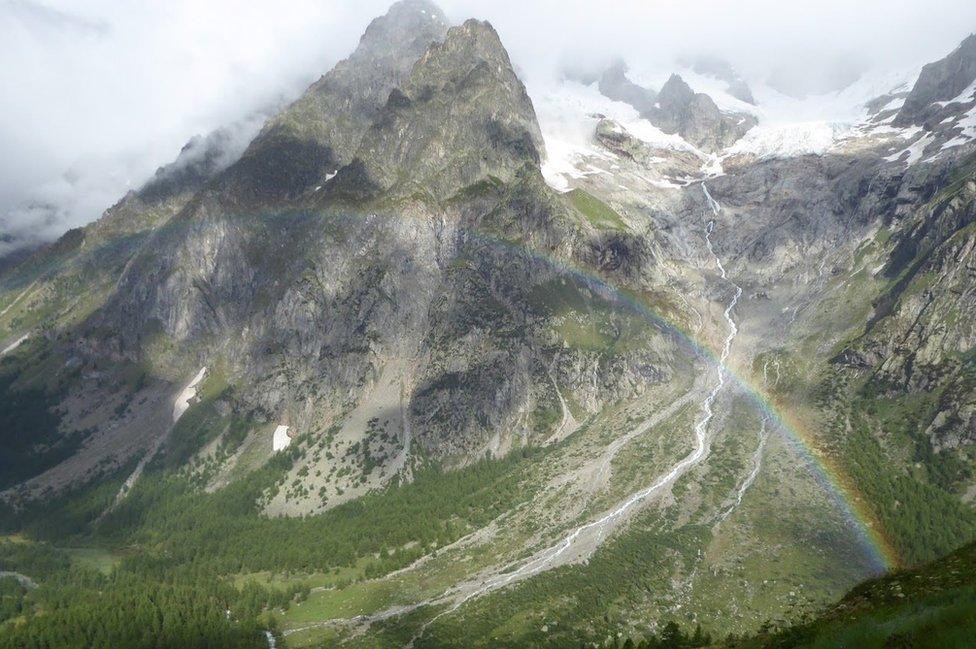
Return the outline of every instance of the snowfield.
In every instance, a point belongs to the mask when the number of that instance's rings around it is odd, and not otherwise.
[[[925,134],[907,147],[893,154],[886,157],[885,160],[892,162],[900,160],[906,153],[908,154],[904,161],[907,166],[911,166],[920,160],[926,147],[936,139],[932,134]]]
[[[179,422],[179,420],[189,407],[191,402],[196,396],[196,390],[197,386],[203,379],[208,368],[202,367],[192,381],[180,392],[175,401],[173,409],[173,423]]]
[[[683,68],[674,68],[694,91],[707,93],[722,111],[753,115],[760,123],[718,157],[748,154],[764,159],[823,154],[848,137],[868,135],[897,135],[907,139],[915,133],[868,122],[867,103],[879,97],[909,90],[918,76],[919,68],[914,67],[890,72],[868,74],[841,91],[801,98],[787,96],[763,84],[752,84],[757,106],[730,96],[724,82]],[[547,184],[562,193],[572,188],[572,181],[599,172],[586,163],[587,157],[612,158],[610,154],[595,144],[593,136],[597,123],[604,117],[614,120],[635,137],[656,148],[694,152],[707,162],[712,159],[679,136],[664,133],[626,103],[611,100],[601,94],[595,84],[587,85],[571,80],[528,85],[548,152],[542,168]],[[647,88],[659,89],[671,74],[670,69],[665,72],[631,71],[628,77]],[[904,97],[890,99],[882,110],[895,110],[904,103]],[[713,160],[705,176],[715,176],[719,167]],[[955,101],[960,101],[976,90],[967,89]]]
[[[272,440],[272,448],[273,452],[277,452],[286,448],[290,445],[291,439],[288,434],[289,426],[283,425],[278,425],[273,433]]]
[[[589,157],[612,159],[612,155],[595,144],[593,137],[598,122],[604,117],[615,121],[635,137],[657,148],[690,151],[708,157],[679,136],[665,133],[640,116],[634,108],[625,103],[611,100],[601,94],[595,85],[588,86],[574,81],[564,80],[554,85],[550,84],[535,87],[530,90],[545,143],[547,154],[542,166],[543,176],[550,186],[562,193],[571,189],[570,179],[578,179],[600,171],[585,165],[585,159]]]
[[[762,158],[782,158],[813,154],[820,155],[832,147],[838,139],[849,131],[848,126],[819,121],[767,125],[759,125],[747,132],[745,136],[726,151],[727,155],[750,154]]]

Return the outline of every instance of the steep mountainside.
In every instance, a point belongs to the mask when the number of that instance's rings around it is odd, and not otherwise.
[[[225,198],[244,202],[230,205],[237,207],[260,205],[276,206],[276,202],[298,199],[351,161],[365,132],[386,103],[391,91],[409,76],[413,64],[431,45],[444,37],[448,27],[447,20],[440,8],[426,0],[408,0],[396,3],[386,15],[376,19],[370,24],[353,54],[316,82],[295,102],[269,121],[221,184]]]
[[[925,66],[899,112],[894,123],[901,126],[920,125],[928,123],[935,124],[940,112],[955,101],[972,99],[966,93],[976,91],[972,86],[976,73],[976,33],[963,41],[956,50],[943,59]]]
[[[529,96],[493,26],[475,19],[454,26],[427,0],[403,0],[370,24],[355,51],[269,120],[242,152],[222,130],[188,144],[177,160],[102,216],[0,274],[0,482],[3,504],[0,568],[42,583],[0,582],[18,609],[0,617],[0,646],[46,646],[56,637],[145,647],[137,625],[155,624],[171,643],[207,646],[580,646],[659,632],[670,619],[725,637],[816,611],[868,576],[934,559],[976,536],[976,357],[973,352],[976,316],[976,135],[969,92],[976,78],[971,41],[924,71],[911,92],[895,91],[864,106],[864,115],[811,152],[751,115],[730,113],[675,75],[656,94],[632,83],[621,65],[587,84],[567,80],[554,97]],[[587,141],[570,146],[554,137],[553,122],[571,122]],[[120,601],[140,602],[131,621],[107,613]],[[734,83],[732,71],[714,63],[701,69]]]

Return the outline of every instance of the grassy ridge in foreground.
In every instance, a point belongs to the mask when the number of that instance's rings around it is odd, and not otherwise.
[[[750,648],[783,647],[856,647],[866,649],[886,647],[956,648],[971,647],[976,636],[976,542],[969,544],[947,556],[918,568],[899,572],[863,583],[852,590],[838,603],[813,620],[783,630],[773,631],[747,639],[727,642],[725,646]]]

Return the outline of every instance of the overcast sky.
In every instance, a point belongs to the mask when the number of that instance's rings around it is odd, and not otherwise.
[[[65,228],[92,220],[131,187],[138,187],[160,165],[172,160],[189,137],[244,118],[274,103],[289,99],[353,49],[370,18],[384,12],[390,0],[44,0],[0,0],[0,228],[55,235]],[[902,68],[942,57],[976,27],[976,3],[972,0],[734,0],[444,0],[440,3],[454,23],[475,15],[493,22],[530,87],[572,63],[594,63],[621,55],[643,68],[668,68],[676,57],[701,52],[728,58],[750,82],[765,79],[779,67],[802,77],[842,60],[877,68]],[[38,205],[52,205],[62,220],[46,226],[37,220],[50,211]]]

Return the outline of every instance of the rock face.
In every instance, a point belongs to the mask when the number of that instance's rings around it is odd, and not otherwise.
[[[939,102],[950,102],[958,97],[965,103],[972,102],[976,87],[966,97],[959,96],[976,81],[976,33],[968,37],[951,53],[942,59],[924,66],[919,77],[894,122],[898,126],[920,125],[938,123],[942,117],[942,110],[947,107]]]
[[[872,295],[869,309],[855,321],[853,341],[845,341],[831,361],[865,383],[864,391],[893,399],[925,395],[932,398],[932,405],[915,408],[922,427],[914,433],[935,452],[947,452],[946,460],[966,462],[976,439],[972,413],[976,412],[976,383],[971,352],[976,344],[976,274],[974,225],[976,221],[976,186],[971,146],[940,163],[902,168],[883,160],[861,159],[855,164],[840,155],[773,161],[733,170],[708,184],[730,217],[722,236],[725,253],[736,257],[740,275],[753,285],[766,287],[767,299],[777,302],[775,284],[786,281],[792,303],[785,312],[802,311],[834,291],[857,296]],[[877,228],[895,233],[883,248],[878,243]],[[759,317],[778,319],[778,308]],[[871,261],[857,261],[856,251]],[[868,250],[878,251],[878,257],[867,257]],[[949,168],[956,181],[947,183]],[[851,323],[838,313],[841,322]]]
[[[729,146],[744,135],[756,122],[752,116],[723,114],[713,100],[705,93],[695,93],[679,75],[672,75],[662,88],[658,95],[656,107],[645,116],[666,133],[678,134],[693,145],[707,152],[713,152]]]
[[[428,0],[402,0],[392,6],[387,14],[371,22],[354,53],[311,86],[300,99],[269,121],[224,181],[231,193],[251,203],[274,204],[283,200],[294,200],[323,182],[325,178],[352,160],[364,134],[387,101],[391,91],[408,77],[414,64],[431,44],[443,38],[449,25],[441,9]]]
[[[450,30],[444,42],[433,46],[423,55],[402,87],[394,90],[373,125],[367,131],[352,163],[339,172],[338,176],[329,186],[329,194],[364,199],[381,193],[402,196],[428,195],[438,203],[469,187],[486,182],[510,183],[525,164],[538,165],[545,150],[531,101],[512,68],[506,52],[493,28],[488,23],[471,20]]]
[[[898,281],[876,302],[873,316],[864,334],[853,347],[872,367],[872,387],[885,395],[939,394],[939,399],[928,419],[925,434],[935,450],[960,448],[976,443],[976,379],[972,372],[971,352],[976,346],[976,202],[976,187],[970,162],[969,179],[946,196],[938,197],[933,205],[904,215],[905,227],[884,270],[885,275]]]

